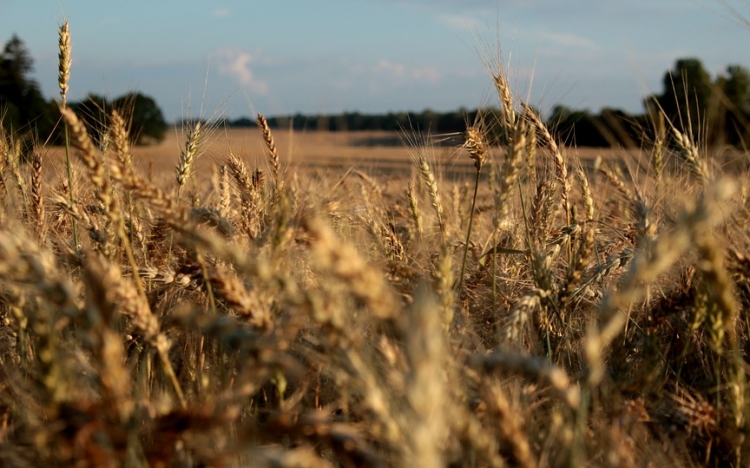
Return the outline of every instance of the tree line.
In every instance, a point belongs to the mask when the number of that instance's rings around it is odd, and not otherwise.
[[[63,139],[58,102],[45,99],[37,82],[29,76],[33,71],[33,59],[21,39],[14,35],[4,46],[0,55],[0,121],[5,132],[12,134],[15,139],[27,148],[40,143],[59,144]],[[91,94],[81,101],[68,104],[86,124],[96,141],[100,140],[112,109],[117,109],[131,120],[131,133],[135,138],[137,144],[162,141],[168,128],[162,112],[154,99],[144,94],[132,92],[110,100],[105,97]]]
[[[573,145],[603,147],[615,146],[632,147],[654,140],[658,134],[668,132],[670,126],[688,132],[694,140],[709,145],[747,145],[750,134],[750,72],[743,66],[731,65],[714,80],[698,58],[682,58],[662,78],[662,93],[647,96],[643,101],[643,114],[630,114],[618,109],[604,108],[597,113],[556,105],[546,118],[546,123],[563,142]],[[38,84],[29,76],[33,70],[33,60],[21,39],[14,35],[4,46],[0,55],[0,117],[4,129],[30,145],[40,142],[59,143],[61,139],[58,105],[54,100],[45,100]],[[418,129],[438,134],[460,132],[481,112],[488,123],[497,122],[500,110],[495,108],[469,110],[462,108],[451,112],[438,112],[428,109],[421,112],[393,112],[382,114],[351,112],[334,115],[309,115],[299,114],[269,117],[271,127],[310,131],[397,131],[403,129]],[[97,141],[106,127],[111,109],[115,108],[132,118],[131,134],[135,136],[137,145],[162,141],[168,128],[161,110],[154,99],[141,93],[129,93],[111,100],[93,93],[83,100],[69,104],[85,122]],[[243,117],[236,119],[224,119],[217,124],[235,128],[256,127],[255,119]]]

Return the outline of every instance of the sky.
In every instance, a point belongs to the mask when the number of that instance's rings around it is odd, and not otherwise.
[[[16,33],[28,47],[35,62],[33,75],[48,98],[58,97],[57,79],[58,25],[69,20],[73,49],[69,100],[79,100],[92,93],[114,98],[133,90],[154,97],[168,120],[216,115],[233,118],[263,114],[364,112],[419,111],[427,108],[443,111],[497,104],[487,67],[501,63],[516,94],[546,112],[559,103],[578,109],[620,108],[630,112],[642,112],[642,97],[662,90],[662,77],[679,57],[698,57],[714,77],[732,63],[750,67],[750,29],[740,23],[719,0],[227,0],[210,1],[182,0],[0,0],[0,45]],[[749,19],[750,1],[726,0]]]

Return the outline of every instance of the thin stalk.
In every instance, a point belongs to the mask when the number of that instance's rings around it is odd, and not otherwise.
[[[527,247],[529,254],[532,250],[532,239],[531,232],[528,220],[528,215],[526,210],[525,205],[522,188],[520,180],[517,180],[517,184],[519,192],[519,196],[522,212],[527,240]]]
[[[472,202],[469,220],[463,257],[460,275],[459,278],[458,289],[459,295],[462,290],[465,270],[467,261],[468,250],[473,223],[474,214],[478,191],[478,187],[480,179],[481,169],[480,167],[476,172],[475,182]]]
[[[585,384],[581,390],[581,401],[578,409],[575,414],[573,437],[571,449],[568,455],[567,466],[572,467],[578,467],[584,465],[583,461],[585,457],[585,432],[587,428],[588,409],[591,399],[591,389]]]
[[[146,305],[150,304],[140,277],[138,273],[138,267],[132,251],[131,244],[125,230],[124,218],[120,215],[117,225],[118,235],[133,273],[133,277],[137,292]],[[157,347],[157,351],[164,370],[171,383],[182,408],[187,406],[186,400],[166,350],[161,347]]]
[[[183,409],[187,407],[187,403],[185,397],[173,368],[169,359],[168,352],[162,349],[158,349],[157,351],[164,370],[172,385],[180,404]]]
[[[0,175],[0,182],[2,183],[3,187],[4,194],[3,198],[7,198],[8,197],[10,192],[9,191],[6,180],[3,174],[1,172]],[[1,136],[0,136],[1,139],[3,137]],[[2,157],[1,154],[0,157]]]
[[[66,163],[69,191],[71,206],[75,206],[75,201],[73,181],[72,170],[70,158],[70,149],[69,130],[67,122],[64,121],[65,149]],[[78,250],[80,246],[79,241],[77,227],[77,222],[74,216],[72,218],[72,228],[74,244],[75,249]]]
[[[173,248],[174,230],[171,230],[170,233],[168,247],[168,251],[166,259],[166,266],[169,266],[171,262],[171,257]],[[180,204],[181,187],[183,187],[179,184],[177,188],[176,199],[176,204]]]
[[[492,304],[492,309],[493,317],[497,310],[498,307],[497,302],[498,289],[497,288],[497,274],[498,252],[497,229],[493,229],[492,240],[493,238],[492,259],[492,290],[491,292],[492,296],[491,300]],[[498,319],[495,323],[498,344],[500,344],[502,329],[501,321]]]
[[[201,273],[204,279],[207,294],[211,311],[214,316],[216,313],[216,309],[215,298],[208,274],[205,261],[202,254],[196,252],[197,261],[201,269]]]

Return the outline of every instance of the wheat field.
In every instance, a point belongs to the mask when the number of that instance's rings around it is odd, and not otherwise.
[[[70,72],[66,24],[61,30],[61,116],[70,141],[66,148],[39,147],[25,160],[13,132],[2,128],[0,143],[0,463],[4,466],[119,466],[414,467],[746,466],[750,460],[747,375],[750,340],[750,255],[747,154],[731,152],[731,165],[664,119],[655,119],[657,138],[636,151],[599,152],[566,147],[510,89],[500,66],[491,70],[503,116],[499,122],[468,122],[466,134],[453,147],[435,144],[431,135],[405,130],[396,148],[375,144],[393,135],[291,133],[271,130],[259,114],[259,131],[229,131],[205,122],[186,127],[156,147],[132,148],[126,112],[113,110],[105,133],[94,140],[64,99]],[[504,129],[499,138],[487,130],[491,123]]]

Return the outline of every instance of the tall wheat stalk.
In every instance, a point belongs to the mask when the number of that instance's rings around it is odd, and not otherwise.
[[[283,180],[281,172],[281,165],[278,151],[273,134],[266,118],[264,115],[259,113],[257,116],[257,121],[260,128],[269,153],[269,159],[274,177],[274,181],[276,186],[275,191],[279,192],[283,190]]]
[[[67,108],[67,94],[69,89],[69,85],[71,62],[71,49],[72,49],[68,22],[66,19],[59,29],[59,64],[58,85],[60,90],[61,102],[61,108]],[[73,183],[72,167],[70,157],[70,148],[69,131],[67,122],[63,120],[64,130],[65,144],[66,166],[70,199],[71,205],[75,205],[75,191]],[[72,218],[72,226],[74,247],[78,250],[79,244],[77,225],[76,220]]]
[[[480,180],[481,170],[487,159],[489,151],[489,145],[486,139],[486,133],[483,127],[483,123],[480,116],[480,121],[476,124],[469,127],[465,134],[465,140],[464,147],[468,150],[470,158],[474,161],[474,166],[476,170],[475,175],[473,194],[469,217],[469,221],[467,229],[466,238],[458,284],[458,293],[462,291],[471,234],[473,223],[479,184]]]

